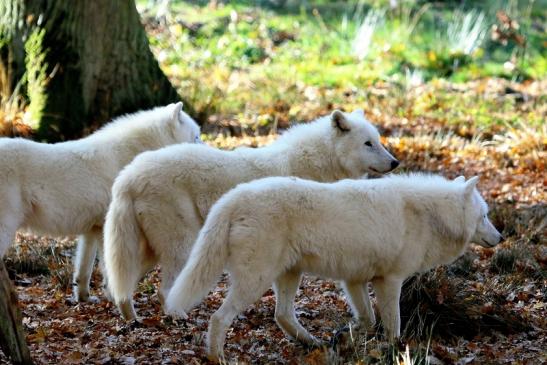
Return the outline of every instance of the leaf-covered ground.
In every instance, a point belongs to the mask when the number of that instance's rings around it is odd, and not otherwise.
[[[492,218],[508,237],[507,241],[495,249],[474,248],[454,265],[437,269],[417,279],[419,299],[403,299],[403,313],[411,322],[407,330],[408,336],[397,350],[403,351],[405,343],[409,345],[411,356],[422,358],[427,355],[432,363],[476,364],[489,363],[541,363],[547,361],[546,283],[547,245],[546,235],[547,209],[545,205],[545,140],[529,150],[520,150],[511,139],[485,145],[459,137],[429,137],[425,135],[414,137],[387,137],[386,141],[404,163],[403,169],[439,171],[448,176],[480,174],[482,178],[479,186],[492,207]],[[106,300],[99,289],[93,290],[100,302],[73,304],[69,286],[73,240],[60,241],[21,235],[6,261],[16,283],[31,351],[37,363],[204,363],[203,341],[209,317],[222,301],[226,279],[198,308],[191,312],[189,321],[175,321],[162,315],[155,289],[158,279],[157,271],[141,283],[135,298],[138,312],[143,318],[141,323],[124,323],[111,303]],[[307,349],[287,339],[273,321],[275,298],[269,291],[261,300],[238,317],[228,335],[226,352],[230,359],[251,363],[385,363],[401,356],[381,339],[381,335],[369,338],[356,334],[352,343],[345,335],[335,348]],[[299,318],[312,333],[327,341],[350,320],[350,312],[342,293],[331,281],[305,278],[296,303]],[[210,144],[230,149],[238,145],[258,146],[272,142],[275,136],[253,137],[210,137]],[[97,271],[93,279],[96,288],[101,279]],[[396,122],[385,125],[386,130],[395,126]]]

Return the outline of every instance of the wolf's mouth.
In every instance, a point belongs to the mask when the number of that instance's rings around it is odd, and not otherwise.
[[[381,174],[381,172],[376,169],[372,167],[369,167],[369,171],[370,170],[379,174]]]
[[[483,243],[484,242],[487,246],[488,247],[493,247],[496,246],[490,243],[484,239],[481,239]]]

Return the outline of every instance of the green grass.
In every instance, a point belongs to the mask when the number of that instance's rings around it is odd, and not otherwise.
[[[389,9],[387,0],[371,2],[382,16],[373,30],[370,45],[362,59],[354,53],[352,44],[359,26],[371,8],[363,2],[347,2],[311,1],[300,7],[292,0],[280,8],[267,1],[234,1],[212,8],[204,2],[173,1],[166,28],[155,29],[149,26],[150,41],[166,73],[180,83],[180,90],[206,118],[211,115],[237,119],[248,125],[258,123],[248,119],[274,120],[275,105],[283,105],[284,119],[303,119],[334,106],[350,107],[367,103],[367,92],[359,93],[348,103],[347,90],[363,90],[383,82],[402,87],[399,99],[404,97],[411,75],[417,76],[413,82],[435,83],[439,79],[460,83],[490,77],[497,77],[515,81],[543,79],[547,76],[546,47],[540,24],[544,24],[546,14],[540,2],[468,2],[466,7],[420,1],[401,1],[397,9]],[[522,115],[511,115],[514,107],[511,102],[439,92],[438,100],[420,100],[411,107],[414,116],[424,114],[443,119],[449,124],[473,121],[480,127],[518,123]],[[518,32],[526,41],[525,49],[512,39],[505,44],[491,40],[491,26],[499,21],[495,15],[501,9],[519,22]],[[467,46],[467,37],[449,35],[449,27],[460,29],[466,16],[482,18],[483,41]],[[531,125],[542,124],[541,115],[531,119]],[[139,1],[142,9],[148,2]],[[144,11],[145,18],[154,13]]]

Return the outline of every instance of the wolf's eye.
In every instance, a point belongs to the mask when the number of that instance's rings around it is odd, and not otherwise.
[[[372,147],[372,143],[370,141],[366,141],[364,144],[369,147]]]

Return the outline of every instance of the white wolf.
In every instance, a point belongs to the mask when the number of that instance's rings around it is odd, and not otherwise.
[[[400,333],[399,298],[402,282],[411,275],[454,260],[463,253],[470,241],[489,248],[500,242],[502,237],[487,218],[487,205],[475,188],[478,178],[474,177],[465,182],[463,177],[450,181],[438,176],[416,175],[394,176],[372,180],[346,180],[330,184],[292,178],[267,178],[240,185],[222,197],[212,208],[192,250],[186,266],[177,278],[166,301],[166,311],[182,315],[205,296],[225,267],[230,274],[231,285],[225,301],[211,319],[208,332],[208,353],[214,360],[222,357],[225,332],[236,315],[258,299],[273,282],[277,299],[275,317],[278,324],[289,336],[308,343],[318,342],[298,322],[294,314],[293,302],[303,271],[344,281],[355,316],[364,312],[362,289],[369,280],[373,283],[381,318],[389,338],[398,337]]]
[[[337,111],[312,123],[301,125],[291,129],[270,146],[256,149],[240,148],[233,151],[224,151],[201,145],[174,146],[157,151],[141,154],[119,174],[113,186],[112,201],[107,214],[105,225],[105,262],[110,292],[124,317],[129,320],[135,317],[132,301],[132,293],[141,276],[158,262],[162,267],[162,281],[160,297],[165,296],[185,262],[211,206],[226,192],[240,183],[268,176],[283,176],[294,175],[320,181],[334,181],[342,178],[362,176],[366,172],[386,172],[395,168],[399,162],[380,144],[378,131],[365,119],[362,109],[349,114]]]
[[[4,255],[14,238],[16,231],[21,228],[40,233],[55,235],[80,235],[75,262],[74,291],[76,300],[87,300],[89,295],[89,283],[97,248],[102,246],[102,227],[110,199],[112,184],[119,171],[139,153],[182,142],[193,142],[199,140],[199,127],[192,118],[182,111],[182,102],[120,117],[84,139],[53,144],[38,143],[22,139],[0,138],[0,245],[0,258]]]

